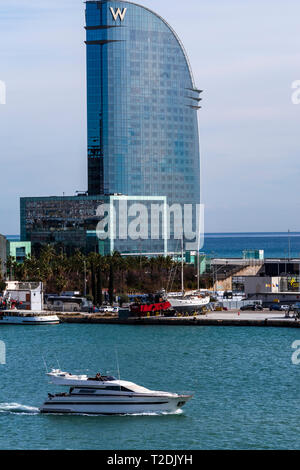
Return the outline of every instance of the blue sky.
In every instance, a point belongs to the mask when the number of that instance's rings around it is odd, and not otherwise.
[[[291,83],[300,78],[300,41],[299,28],[300,4],[294,1],[243,0],[142,0],[142,4],[154,10],[166,19],[179,35],[188,53],[197,86],[203,90],[203,109],[199,112],[201,139],[202,169],[202,197],[205,204],[206,232],[259,231],[300,231],[298,212],[300,208],[300,138],[300,107],[291,103]],[[2,0],[0,7],[0,79],[7,84],[7,105],[0,105],[0,148],[1,162],[0,233],[19,233],[19,196],[66,195],[86,188],[86,137],[84,15],[84,3],[80,0]]]

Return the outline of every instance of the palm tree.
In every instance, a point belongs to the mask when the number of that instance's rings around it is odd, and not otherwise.
[[[86,271],[85,266],[87,266],[88,261],[86,256],[79,250],[76,250],[74,254],[69,259],[69,266],[71,273],[74,285],[76,286],[76,290],[80,290],[82,292],[86,291],[85,290],[85,286],[87,274],[85,271]]]
[[[97,304],[99,303],[99,296],[97,286],[97,275],[99,270],[101,255],[98,254],[94,252],[90,252],[87,259],[88,261],[88,271],[90,272],[91,288],[91,292],[93,299],[94,303]]]
[[[14,275],[14,273],[13,275],[15,265],[15,261],[14,257],[10,256],[8,256],[6,262],[6,266],[7,276],[11,281]]]
[[[112,260],[111,260],[110,264],[109,279],[109,285],[108,289],[109,301],[111,305],[113,304],[114,300],[114,268]]]
[[[96,289],[97,297],[97,305],[101,306],[103,302],[102,287],[102,270],[101,263],[98,264],[97,273],[97,285]]]

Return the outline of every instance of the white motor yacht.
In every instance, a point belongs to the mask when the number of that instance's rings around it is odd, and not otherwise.
[[[89,377],[86,375],[73,375],[54,368],[48,375],[52,384],[71,387],[67,393],[52,394],[48,394],[48,398],[39,410],[43,413],[88,414],[108,415],[121,414],[166,413],[174,412],[184,406],[186,402],[192,398],[192,395],[182,395],[159,391],[153,391],[135,384],[131,382],[117,379],[111,376],[102,376],[98,374],[94,377]]]

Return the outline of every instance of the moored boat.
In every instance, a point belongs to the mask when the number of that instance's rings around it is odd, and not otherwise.
[[[180,296],[174,297],[168,296],[168,300],[174,310],[181,312],[193,312],[201,309],[205,306],[209,304],[210,300],[210,295],[189,295],[185,296],[184,294]]]
[[[61,323],[57,315],[52,313],[43,311],[39,312],[11,309],[13,310],[4,310],[0,311],[0,325],[9,324],[35,325],[43,325],[56,324]]]
[[[170,308],[171,307],[171,303],[167,301],[161,301],[163,302],[152,303],[150,302],[142,304],[135,303],[130,306],[130,310],[132,314],[140,316],[144,316],[148,314],[154,313],[163,314],[167,312]]]
[[[210,303],[210,294],[203,294],[199,293],[199,265],[198,268],[197,278],[198,282],[198,287],[197,292],[189,295],[185,295],[184,280],[184,262],[183,237],[181,243],[181,291],[178,295],[166,294],[166,298],[170,303],[172,308],[178,312],[190,313],[198,311],[201,311],[204,307]],[[197,253],[198,263],[199,261],[199,250]]]

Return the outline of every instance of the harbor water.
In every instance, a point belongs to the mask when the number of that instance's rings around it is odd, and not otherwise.
[[[6,344],[6,364],[0,365],[0,449],[296,449],[300,447],[299,426],[299,389],[300,365],[292,365],[292,343],[300,338],[298,330],[279,328],[266,328],[179,326],[142,326],[63,324],[50,326],[0,326],[0,340]],[[179,413],[169,415],[115,416],[41,415],[37,409],[46,398],[48,392],[63,391],[61,387],[49,384],[46,377],[43,356],[48,367],[58,367],[71,372],[94,374],[99,371],[117,375],[117,356],[121,377],[152,389],[179,392],[194,392],[194,397]]]

